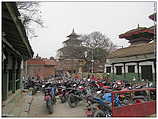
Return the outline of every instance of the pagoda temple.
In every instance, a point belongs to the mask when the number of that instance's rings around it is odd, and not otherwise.
[[[148,81],[155,82],[156,76],[156,25],[154,24],[155,25],[148,28],[144,27],[139,27],[139,24],[137,28],[129,31],[120,35],[119,34],[119,38],[123,38],[129,41],[130,45],[130,46],[125,48],[121,48],[111,53],[108,57],[107,62],[105,65],[105,72],[108,73],[112,73],[114,79],[122,79],[129,80],[133,79],[142,80]],[[154,16],[149,16],[150,19],[155,20]],[[155,15],[157,14],[152,14]]]
[[[81,47],[82,41],[78,38],[81,36],[77,34],[73,31],[75,30],[73,29],[71,34],[67,36],[68,38],[69,39],[63,42],[64,47],[62,47],[62,48],[58,50],[58,53],[59,59],[79,59],[81,58],[79,54],[83,48]]]
[[[59,64],[61,64],[59,68],[57,68],[58,71],[58,69],[61,71],[59,72],[64,71],[68,71],[70,73],[82,72],[81,63],[83,62],[83,58],[82,57],[84,53],[85,49],[84,45],[83,47],[82,44],[82,40],[80,40],[80,35],[79,35],[76,33],[75,33],[74,29],[73,29],[71,34],[67,36],[68,39],[67,40],[63,42],[64,47],[63,47],[58,50]]]
[[[134,29],[123,34],[119,35],[119,38],[124,38],[129,41],[129,42],[131,45],[135,45],[144,43],[148,43],[153,40],[154,36],[154,29],[143,27],[139,27],[139,24],[137,29]]]
[[[82,42],[83,41],[79,40],[80,35],[79,35],[74,32],[74,28],[71,34],[66,37],[70,38],[62,43],[66,46],[80,46]]]

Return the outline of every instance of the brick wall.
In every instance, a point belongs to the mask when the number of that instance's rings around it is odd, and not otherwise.
[[[55,67],[51,65],[50,66],[42,65],[28,65],[28,72],[27,70],[28,74],[27,72],[28,76],[37,78],[38,76],[40,79],[44,79],[52,75],[55,75]]]

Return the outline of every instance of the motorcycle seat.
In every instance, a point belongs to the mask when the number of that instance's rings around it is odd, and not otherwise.
[[[145,97],[143,96],[134,96],[133,99],[145,99]]]

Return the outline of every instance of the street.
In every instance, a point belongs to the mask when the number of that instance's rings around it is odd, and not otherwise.
[[[61,103],[60,100],[57,99],[57,103],[54,106],[54,113],[52,114],[48,114],[48,113],[44,99],[43,94],[41,93],[37,93],[37,94],[33,96],[33,101],[31,106],[30,111],[28,114],[28,117],[85,117],[84,111],[85,105],[83,102],[79,103],[77,107],[75,108],[70,108],[68,104],[66,103]]]

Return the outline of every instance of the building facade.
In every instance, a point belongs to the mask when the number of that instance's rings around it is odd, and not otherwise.
[[[119,38],[124,38],[128,40],[130,44],[130,46],[125,48],[118,49],[110,54],[105,65],[105,72],[113,74],[113,78],[124,79],[132,79],[134,78],[139,80],[143,79],[143,80],[155,82],[156,78],[156,25],[153,26],[149,28],[143,27],[139,27],[139,25],[137,29],[134,29],[123,34],[119,35]]]
[[[72,74],[73,73],[79,73],[77,72],[82,73],[83,72],[82,67],[84,64],[83,65],[84,61],[81,59],[63,59],[65,60],[60,60],[58,61],[58,65],[56,67],[56,72],[65,73],[63,72],[68,72]]]
[[[37,57],[36,58],[28,60],[27,61],[27,74],[28,78],[33,78],[38,80],[42,80],[52,78],[50,77],[55,76],[55,71],[56,71],[55,67],[57,64],[55,60],[46,59],[42,58],[44,59]]]
[[[24,62],[28,59],[32,58],[33,54],[33,51],[31,47],[26,34],[25,29],[20,19],[19,20],[20,15],[15,2],[2,2],[2,100],[5,101],[9,99],[13,95],[20,89],[22,80],[24,76],[23,77],[24,71]]]

